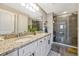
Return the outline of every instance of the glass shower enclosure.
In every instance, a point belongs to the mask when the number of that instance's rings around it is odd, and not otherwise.
[[[52,46],[53,47],[52,50],[58,53],[60,53],[61,56],[70,56],[68,55],[73,56],[74,56],[78,55],[77,50],[78,52],[77,43],[78,42],[77,39],[78,41],[77,36],[77,14],[73,13],[69,14],[65,14],[56,16],[54,16],[54,21],[53,26],[54,24],[53,28],[54,29],[53,32],[54,37],[53,35],[53,40],[54,44],[53,42]]]
[[[53,38],[54,42],[56,42],[61,43],[73,46],[76,46],[77,48],[77,14],[73,14],[72,12],[72,14],[68,14],[56,16],[54,19],[55,23],[54,24],[54,40]]]

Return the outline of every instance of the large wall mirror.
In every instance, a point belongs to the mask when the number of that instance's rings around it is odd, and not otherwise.
[[[15,13],[5,10],[0,10],[0,40],[2,36],[3,37],[6,39],[16,37],[25,35],[30,32],[38,31],[42,31],[42,21],[35,20],[33,19],[29,19],[31,18],[27,16],[27,15],[19,13]],[[31,28],[30,29],[30,27],[31,27]]]
[[[17,18],[18,18],[17,21],[17,26],[18,24],[17,30],[18,28],[18,34],[20,37],[26,35],[28,31],[28,16],[21,14],[19,14]]]
[[[43,30],[42,29],[42,25],[43,25],[42,21],[34,19],[29,19],[28,22],[28,31],[32,32],[37,31],[38,32],[42,32]]]
[[[2,37],[2,36],[6,38],[4,39],[14,37],[18,37],[19,35],[17,34],[21,33],[28,32],[28,17],[25,15],[19,13],[19,14],[16,13],[15,15],[14,13],[4,10],[0,10],[0,37]]]
[[[17,14],[4,10],[0,10],[0,36],[3,36],[7,38],[12,37],[16,37],[14,36],[18,37],[20,32],[22,35],[23,33],[28,32],[28,17],[26,15],[19,13],[20,14],[16,13]]]
[[[10,13],[9,12],[0,10],[0,35],[3,34],[9,34],[14,32],[14,14]]]
[[[18,33],[25,32],[29,31],[28,30],[28,17],[24,15],[20,15],[22,14],[18,15]]]
[[[0,9],[0,39],[5,38],[3,39],[7,39],[11,37],[15,37],[17,35],[15,35],[17,31],[15,28],[16,26],[15,27],[15,22],[16,18],[15,20],[15,14],[6,10]]]

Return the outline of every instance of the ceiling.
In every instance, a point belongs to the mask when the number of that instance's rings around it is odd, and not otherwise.
[[[60,14],[65,11],[66,12],[70,13],[69,12],[77,11],[77,5],[79,4],[75,3],[36,3],[47,13],[49,13],[54,12],[54,13],[59,15]],[[4,5],[8,6],[17,10],[18,12],[18,10],[29,15],[30,17],[35,18],[40,18],[41,15],[42,17],[42,13],[40,12],[32,12],[26,9],[25,7],[21,6],[21,3],[4,3]]]
[[[75,3],[38,3],[38,4],[46,13],[50,13],[53,12],[57,14],[59,14],[65,11],[66,12],[70,12],[77,11],[77,5],[79,4]]]

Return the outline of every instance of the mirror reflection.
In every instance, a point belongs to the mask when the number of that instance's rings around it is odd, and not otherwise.
[[[16,35],[15,24],[15,14],[6,10],[0,9],[0,40],[9,39],[11,36],[12,38],[18,36]]]

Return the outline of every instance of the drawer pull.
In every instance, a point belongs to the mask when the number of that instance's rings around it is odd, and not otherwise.
[[[50,40],[48,40],[48,44],[50,44]]]

